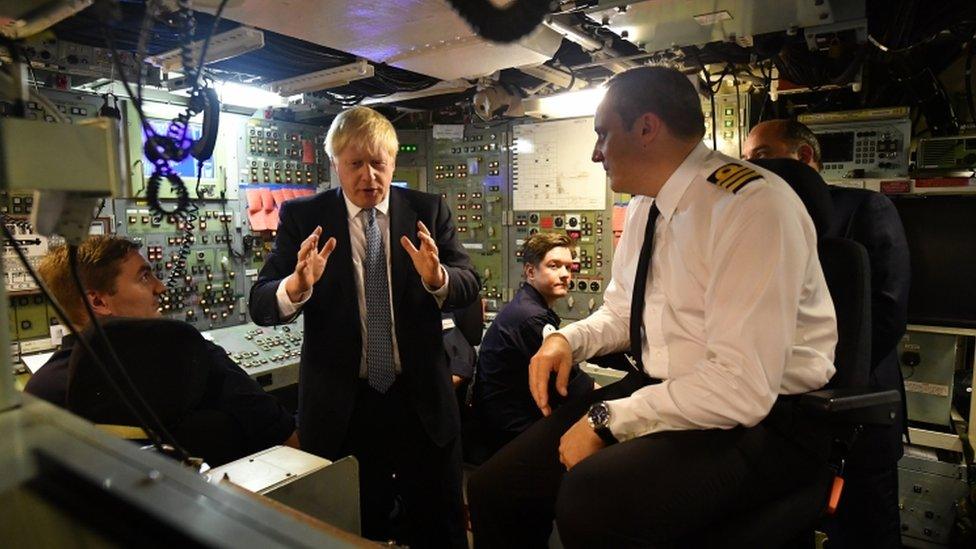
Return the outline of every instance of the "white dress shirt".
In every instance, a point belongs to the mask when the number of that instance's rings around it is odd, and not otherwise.
[[[645,373],[664,382],[642,388],[625,398],[609,401],[612,434],[621,441],[660,431],[754,426],[767,416],[778,394],[798,394],[823,387],[836,371],[832,363],[837,334],[834,310],[818,258],[815,228],[801,201],[784,181],[768,171],[713,151],[700,143],[666,182],[656,198],[660,213],[655,229],[651,279],[647,285],[642,322],[642,356]],[[605,290],[603,306],[588,317],[560,330],[572,347],[574,361],[628,349],[631,297],[644,230],[653,198],[635,195],[627,210],[624,230],[613,259],[611,281]],[[762,175],[734,193],[706,180],[717,169],[729,163],[747,166]]]
[[[364,270],[363,263],[366,245],[366,214],[361,214],[363,209],[355,205],[342,193],[347,213],[353,265],[355,276],[361,332],[363,345],[360,369],[360,377],[366,378],[366,345],[367,339],[366,316],[366,304],[364,290]],[[392,345],[395,371],[399,374],[401,370],[401,365],[395,327],[396,319],[392,304],[392,294],[389,207],[390,192],[388,191],[383,201],[376,206],[376,219],[385,250],[387,273],[387,281],[391,314]],[[276,292],[277,301],[281,318],[289,320],[299,312],[301,308],[310,298],[312,294],[311,290],[298,302],[292,302],[285,289],[287,277],[280,282]],[[438,307],[442,306],[448,294],[449,277],[445,268],[441,266],[445,281],[441,288],[434,290],[422,282],[425,289],[435,297]]]

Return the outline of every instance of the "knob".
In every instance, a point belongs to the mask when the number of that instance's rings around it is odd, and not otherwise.
[[[907,351],[902,353],[901,358],[901,363],[906,366],[911,367],[915,367],[919,365],[921,361],[920,353],[912,351]]]

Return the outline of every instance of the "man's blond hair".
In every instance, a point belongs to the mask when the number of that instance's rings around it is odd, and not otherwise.
[[[130,251],[139,249],[140,243],[123,237],[112,235],[99,235],[90,237],[78,247],[78,269],[79,275],[86,289],[113,295],[117,290],[116,282],[121,270],[122,261]],[[37,269],[38,273],[50,290],[54,298],[60,303],[68,317],[75,326],[82,327],[88,324],[88,318],[84,303],[72,276],[67,246],[62,245],[54,248],[42,259]]]
[[[382,151],[388,153],[392,158],[396,156],[399,145],[395,130],[393,126],[388,119],[378,112],[368,107],[358,106],[341,112],[332,122],[325,141],[325,150],[329,157],[334,160],[348,145],[361,146],[373,154]]]

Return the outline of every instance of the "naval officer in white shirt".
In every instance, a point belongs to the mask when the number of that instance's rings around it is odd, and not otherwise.
[[[819,262],[815,228],[801,201],[781,178],[750,164],[710,150],[702,142],[704,125],[699,96],[690,81],[678,71],[663,67],[639,67],[613,77],[595,117],[596,144],[592,160],[603,164],[613,191],[633,194],[602,307],[591,316],[549,335],[530,364],[530,389],[545,418],[504,448],[472,475],[468,490],[476,547],[545,546],[555,517],[563,544],[568,547],[682,546],[708,537],[707,527],[730,515],[748,511],[793,490],[825,467],[830,440],[825,427],[793,417],[791,396],[822,388],[831,379],[837,334],[834,309]],[[555,374],[557,390],[564,394],[571,365],[588,357],[629,350],[635,367],[624,379],[550,413],[547,381]]]

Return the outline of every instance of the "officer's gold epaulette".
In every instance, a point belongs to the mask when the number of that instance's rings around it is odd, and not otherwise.
[[[735,163],[729,163],[720,167],[707,177],[707,180],[722,189],[736,193],[750,182],[762,177],[758,172],[746,166]]]

